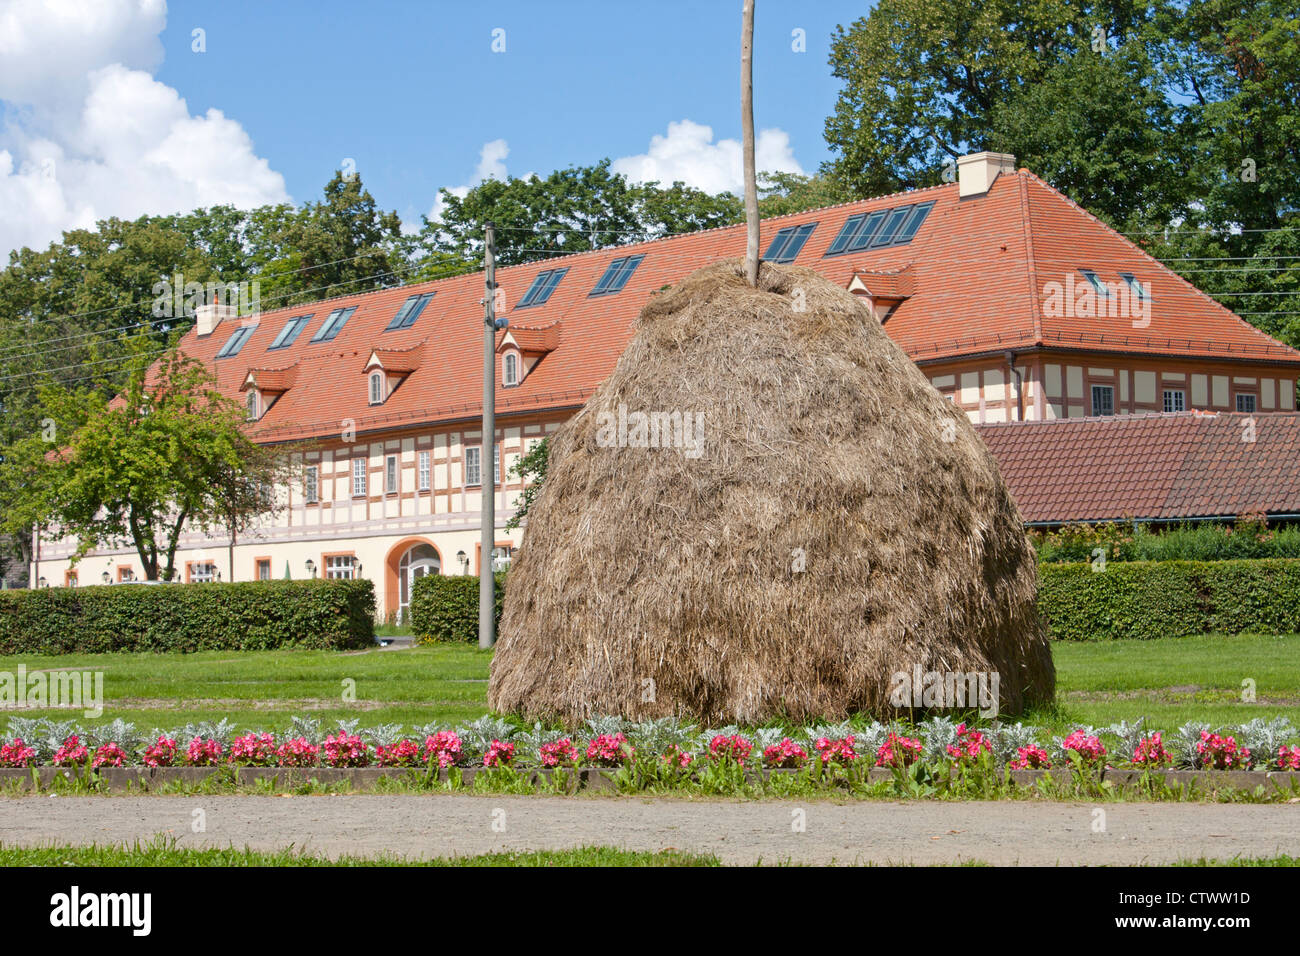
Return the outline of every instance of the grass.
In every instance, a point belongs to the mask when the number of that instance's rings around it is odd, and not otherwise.
[[[667,850],[655,852],[630,851],[600,845],[561,850],[500,852],[473,856],[418,859],[392,855],[360,856],[344,855],[333,859],[290,848],[268,851],[228,848],[179,848],[174,838],[159,837],[149,842],[126,845],[53,846],[25,848],[0,845],[0,866],[81,867],[391,867],[720,867],[718,857]]]
[[[463,644],[395,650],[333,651],[209,652],[190,654],[19,655],[0,658],[0,670],[13,671],[21,662],[27,669],[94,670],[104,672],[105,712],[99,720],[82,719],[80,711],[23,710],[21,716],[42,716],[91,724],[121,717],[145,730],[228,716],[242,729],[285,729],[292,714],[310,714],[328,724],[339,718],[359,718],[364,727],[388,722],[415,725],[464,722],[486,713],[486,686],[491,654]],[[1217,725],[1241,723],[1253,717],[1283,715],[1300,725],[1300,636],[1210,635],[1174,639],[1096,643],[1058,643],[1053,646],[1059,686],[1057,705],[1026,718],[1058,734],[1077,724],[1103,725],[1146,715],[1150,728],[1170,730],[1194,718]],[[1256,702],[1241,702],[1241,684],[1246,677],[1255,680]]]

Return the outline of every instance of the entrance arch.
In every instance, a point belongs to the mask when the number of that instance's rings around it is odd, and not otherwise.
[[[390,551],[387,559],[386,590],[386,610],[399,624],[407,618],[413,583],[426,574],[441,574],[441,555],[433,543],[423,538],[409,538],[398,543]]]

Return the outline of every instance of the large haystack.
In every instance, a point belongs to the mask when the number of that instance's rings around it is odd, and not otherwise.
[[[649,302],[614,373],[552,441],[548,474],[508,578],[501,637],[491,669],[489,703],[495,710],[574,722],[603,712],[638,719],[675,714],[706,721],[841,718],[855,712],[890,713],[891,676],[898,672],[997,672],[1003,712],[1052,697],[1054,676],[1047,642],[1035,616],[1036,562],[997,466],[964,415],[939,395],[857,298],[806,268],[763,265],[758,290],[747,286],[736,260],[705,267]],[[674,429],[658,447],[640,447],[637,413],[674,413],[696,428]]]

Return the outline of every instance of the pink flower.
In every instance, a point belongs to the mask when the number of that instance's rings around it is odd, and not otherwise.
[[[824,737],[819,738],[813,743],[823,764],[834,763],[847,764],[858,758],[853,746],[855,738],[852,734],[842,739],[831,739]]]
[[[426,738],[425,747],[425,762],[428,763],[436,759],[439,767],[443,769],[455,765],[461,757],[462,743],[458,735],[450,731],[440,731],[435,734]]]
[[[949,756],[953,758],[956,763],[963,764],[968,764],[976,762],[981,754],[992,750],[991,745],[986,737],[979,731],[968,728],[963,722],[957,729],[957,743],[953,745],[947,745],[946,750]]]
[[[694,759],[693,755],[688,751],[683,750],[677,745],[673,743],[661,757],[662,761],[669,764],[683,769],[689,767]]]
[[[586,754],[587,761],[595,765],[613,767],[621,766],[627,761],[633,758],[635,751],[628,743],[625,735],[621,732],[611,735],[603,734],[588,743]]]
[[[579,756],[569,737],[554,742],[542,745],[539,749],[539,758],[543,767],[550,768],[562,766],[573,766]]]
[[[1017,748],[1017,758],[1009,762],[1008,767],[1013,770],[1034,769],[1051,769],[1051,764],[1048,753],[1042,748],[1031,744],[1031,745]]]
[[[215,766],[221,762],[223,751],[221,744],[215,740],[205,740],[196,737],[188,746],[185,757],[185,763],[190,766]]]
[[[763,753],[764,762],[771,768],[799,768],[807,761],[808,756],[805,750],[789,738],[785,736],[779,744],[768,746]]]
[[[1245,769],[1251,766],[1252,760],[1250,751],[1245,748],[1239,748],[1233,737],[1214,734],[1203,730],[1198,743],[1196,763],[1198,767],[1206,769]]]
[[[14,738],[13,743],[0,745],[0,767],[15,768],[31,766],[35,758],[35,749],[25,745],[21,738]]]
[[[55,753],[52,762],[54,766],[68,767],[84,765],[89,758],[88,748],[81,744],[77,735],[71,735]]]
[[[1280,746],[1276,763],[1277,770],[1300,770],[1300,746]],[[2,762],[2,750],[0,750],[0,762]]]
[[[273,737],[270,733],[257,734],[249,733],[235,739],[231,744],[227,759],[232,764],[248,766],[273,766],[279,758]]]
[[[731,759],[743,767],[745,762],[752,750],[752,744],[745,737],[738,735],[727,736],[723,735],[716,735],[709,744],[709,759],[714,761]]]
[[[283,767],[309,767],[316,766],[319,761],[319,747],[311,744],[304,738],[300,737],[285,742],[278,748],[277,753],[279,765]]]
[[[515,755],[515,747],[513,743],[505,742],[493,739],[484,757],[484,767],[498,767],[509,766]]]
[[[909,738],[890,732],[885,741],[877,750],[876,761],[876,766],[893,767],[907,767],[921,757],[922,745],[920,740]]]
[[[334,736],[327,737],[322,746],[326,765],[333,767],[363,767],[369,764],[369,746],[358,736],[348,734],[341,730]]]
[[[143,759],[144,764],[149,767],[169,767],[175,765],[177,757],[177,742],[173,739],[161,734],[156,743],[150,745],[145,749]]]
[[[419,745],[408,739],[403,740],[389,747],[376,746],[376,764],[381,767],[411,767],[418,766],[421,762]]]
[[[1140,740],[1135,750],[1133,758],[1134,764],[1146,766],[1158,766],[1173,762],[1171,756],[1163,746],[1160,732],[1156,732]]]
[[[121,767],[127,755],[116,742],[102,744],[95,752],[92,763],[93,768],[104,766]]]
[[[1078,754],[1085,765],[1091,765],[1105,757],[1107,753],[1106,749],[1097,736],[1088,735],[1081,729],[1077,729],[1064,739],[1061,747],[1067,752],[1072,751]]]

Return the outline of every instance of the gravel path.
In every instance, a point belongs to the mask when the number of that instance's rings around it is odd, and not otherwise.
[[[502,849],[548,849],[597,844],[644,850],[668,848],[713,853],[728,863],[791,861],[805,863],[947,863],[974,859],[996,864],[1157,864],[1185,858],[1300,854],[1300,804],[1253,805],[1160,803],[1090,804],[1009,802],[913,802],[727,801],[436,795],[59,797],[39,796],[0,800],[0,841],[6,844],[113,843],[170,834],[183,846],[229,846],[269,849],[291,844],[327,855],[392,853],[419,857],[475,854]],[[191,832],[196,810],[202,812],[206,832]],[[1104,832],[1094,832],[1097,810],[1104,810]],[[801,816],[806,830],[793,832]]]

